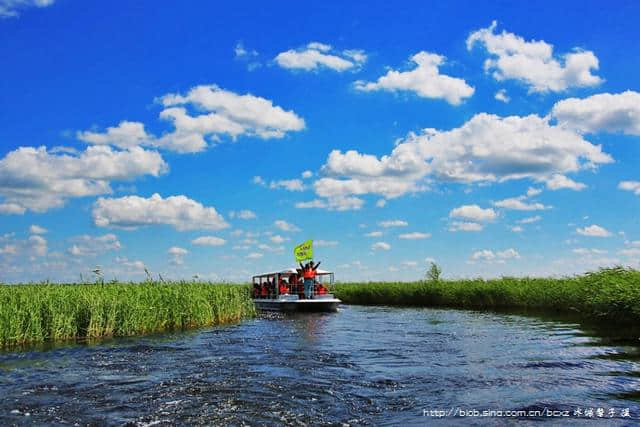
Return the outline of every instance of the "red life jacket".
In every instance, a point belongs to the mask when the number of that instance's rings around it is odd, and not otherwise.
[[[262,296],[266,296],[267,294],[267,288],[263,283],[261,286],[261,294]]]
[[[303,277],[306,279],[314,279],[316,274],[316,271],[310,268],[305,270],[304,269]]]

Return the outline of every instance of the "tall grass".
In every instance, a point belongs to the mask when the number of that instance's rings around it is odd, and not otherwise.
[[[240,285],[182,282],[146,282],[138,284],[133,283],[87,284],[63,284],[0,285],[0,347],[8,347],[25,343],[119,336],[129,336],[162,331],[186,329],[192,327],[230,323],[255,315],[255,308],[249,293],[248,286]]]
[[[365,283],[337,284],[333,289],[334,294],[345,303],[367,305],[423,306],[481,309],[502,309],[547,310],[559,312],[572,312],[586,318],[604,318],[620,322],[631,323],[640,321],[640,272],[631,269],[611,268],[580,276],[563,278],[517,278],[505,277],[493,280],[474,279],[470,280],[434,280],[421,282]]]

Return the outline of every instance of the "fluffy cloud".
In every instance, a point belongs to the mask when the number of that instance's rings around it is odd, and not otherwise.
[[[49,231],[45,228],[37,225],[31,225],[29,229],[29,232],[32,234],[45,234]]]
[[[218,237],[212,236],[201,236],[191,241],[192,244],[196,245],[219,246],[226,244],[226,240]]]
[[[542,218],[541,216],[537,215],[536,216],[524,218],[520,220],[516,221],[520,224],[529,224],[537,222],[541,220]]]
[[[508,180],[527,179],[543,182],[558,180],[555,176],[594,168],[598,165],[613,162],[612,158],[602,151],[601,146],[591,144],[579,134],[571,130],[549,124],[549,119],[533,115],[522,117],[517,116],[503,117],[482,113],[476,115],[460,127],[447,131],[428,129],[419,134],[410,133],[404,140],[398,142],[391,153],[380,158],[351,150],[346,152],[335,150],[330,153],[322,169],[326,176],[314,183],[315,193],[326,198],[354,195],[376,194],[391,198],[426,189],[425,182],[426,178],[467,183],[503,182]]]
[[[495,252],[486,249],[474,252],[471,256],[471,260],[480,260],[489,261],[498,260],[498,262],[503,261],[510,259],[517,259],[522,258],[516,249],[510,248],[503,251],[499,251]]]
[[[353,197],[336,196],[325,199],[316,199],[305,202],[297,202],[295,205],[296,208],[305,209],[314,208],[332,210],[337,211],[358,210],[363,206],[364,202],[361,198]]]
[[[636,195],[640,196],[640,181],[621,181],[618,186],[618,189],[629,191],[633,192]]]
[[[391,249],[391,245],[385,242],[375,242],[371,247],[372,250],[389,250]]]
[[[366,234],[365,233],[365,237],[380,237],[384,234],[380,231],[373,231]]]
[[[577,233],[585,236],[598,237],[608,237],[613,234],[601,226],[595,225],[590,226],[576,229]]]
[[[184,263],[184,257],[188,254],[188,250],[187,250],[183,248],[174,246],[174,247],[169,248],[167,252],[171,257],[170,261],[172,265],[183,265]]]
[[[97,256],[112,250],[119,250],[122,246],[115,234],[110,233],[105,235],[97,236],[83,235],[72,238],[71,241],[73,244],[68,250],[69,254],[76,256]]]
[[[31,7],[45,7],[49,6],[53,4],[55,0],[0,0],[0,18],[15,17],[19,15],[19,10],[25,9]]]
[[[201,85],[193,88],[185,95],[169,94],[161,97],[160,101],[165,108],[160,114],[161,118],[172,122],[175,128],[173,132],[164,135],[155,141],[155,145],[179,152],[196,152],[204,150],[208,144],[207,140],[218,141],[223,134],[234,139],[243,135],[258,137],[264,139],[284,137],[287,132],[299,131],[305,128],[305,121],[292,111],[286,111],[269,100],[249,94],[241,95],[222,89],[215,85]],[[187,107],[202,113],[198,115],[190,115]]]
[[[526,41],[521,37],[503,30],[500,34],[494,33],[497,24],[495,20],[489,27],[474,32],[466,39],[467,47],[470,51],[477,43],[483,45],[490,56],[484,63],[485,72],[492,72],[493,77],[497,80],[514,79],[522,82],[527,85],[532,92],[563,91],[572,87],[588,87],[600,84],[603,80],[596,75],[592,74],[592,70],[598,70],[599,62],[593,52],[576,49],[570,53],[554,57],[553,46],[543,41]]]
[[[23,215],[26,210],[26,208],[25,208],[20,205],[16,203],[0,203],[0,214],[14,214]]]
[[[585,133],[609,132],[613,133],[619,132],[631,135],[640,135],[640,93],[633,91],[627,91],[617,94],[604,93],[593,95],[584,99],[570,98],[559,101],[554,105],[551,114],[561,126],[567,127]]]
[[[286,232],[297,232],[301,230],[296,226],[284,220],[276,220],[275,222],[274,220],[274,225],[279,229]]]
[[[281,188],[285,189],[289,191],[304,191],[304,185],[300,179],[291,179],[289,180],[285,180],[271,181],[268,188],[274,189]]]
[[[524,196],[515,197],[493,202],[494,206],[506,209],[513,210],[527,211],[540,210],[544,210],[552,208],[550,207],[538,202],[527,202],[527,195],[522,195]]]
[[[314,246],[320,247],[324,247],[337,246],[339,242],[337,241],[318,240],[314,240],[313,242]]]
[[[467,232],[478,232],[483,230],[484,226],[481,224],[473,222],[469,222],[453,221],[449,226],[448,230],[452,232],[456,232],[460,231]]]
[[[449,217],[454,218],[460,218],[473,221],[480,222],[487,221],[491,221],[495,220],[498,216],[494,210],[490,208],[485,209],[481,208],[477,205],[464,205],[450,211]]]
[[[48,249],[47,244],[47,240],[39,235],[31,235],[28,239],[28,243],[29,243],[32,254],[39,257],[42,257],[46,255]]]
[[[404,227],[409,226],[407,222],[403,220],[384,220],[386,221],[382,221],[378,222],[378,225],[385,228],[394,227]]]
[[[223,217],[212,207],[206,207],[198,202],[181,195],[163,198],[157,193],[148,198],[137,196],[127,196],[119,198],[99,198],[93,205],[93,219],[96,225],[102,227],[116,227],[130,229],[148,225],[157,225],[161,224],[173,226],[177,230],[211,229],[216,230],[228,227]]]
[[[123,121],[116,127],[110,127],[103,133],[95,132],[91,131],[77,132],[76,136],[79,140],[96,145],[110,145],[125,149],[143,145],[152,145],[154,137],[147,134],[142,123],[136,122]]]
[[[439,67],[444,64],[446,57],[428,52],[422,51],[411,57],[411,61],[416,64],[415,68],[409,71],[403,71],[389,70],[386,75],[379,77],[376,82],[356,81],[354,87],[358,90],[366,92],[380,90],[395,91],[410,91],[421,97],[426,98],[444,99],[452,105],[459,105],[464,99],[473,95],[475,89],[470,86],[462,79],[448,76],[440,73]]]
[[[251,253],[250,252],[247,256],[247,258],[252,259],[257,259],[263,257],[263,254],[255,252]]]
[[[574,181],[561,174],[556,174],[549,178],[546,183],[547,188],[553,191],[563,189],[570,189],[576,191],[581,191],[587,187],[585,184]]]
[[[56,154],[53,150],[49,151],[44,147],[21,147],[8,153],[0,162],[0,195],[6,199],[5,205],[13,207],[14,213],[18,213],[16,206],[42,213],[50,208],[62,206],[67,198],[89,196],[111,193],[110,181],[129,180],[146,175],[159,176],[168,170],[167,164],[157,152],[135,147],[125,150],[116,150],[108,146],[90,146],[84,151],[77,154]]]
[[[501,89],[497,91],[494,97],[495,99],[504,103],[508,103],[510,102],[510,98],[507,96],[506,91],[505,89]]]
[[[523,231],[523,227],[519,226],[511,226],[510,228],[509,226],[510,231],[515,232],[513,233],[518,233]]]
[[[589,255],[594,254],[598,255],[608,253],[606,252],[608,251],[599,249],[591,248],[576,248],[572,250],[572,252],[581,255]]]
[[[410,233],[399,234],[401,235],[397,236],[401,239],[406,239],[410,240],[423,239],[430,238],[432,234],[428,233],[416,232],[412,232]]]
[[[245,219],[243,220],[253,219],[257,218],[256,213],[250,210],[241,210],[239,211],[230,211],[229,213],[229,217],[233,219],[234,218]]]
[[[282,68],[309,71],[315,71],[322,68],[326,68],[341,72],[352,69],[356,69],[366,62],[367,56],[362,50],[346,50],[342,52],[337,52],[329,45],[316,42],[311,42],[306,47],[299,49],[292,49],[278,54],[275,58],[275,62]]]

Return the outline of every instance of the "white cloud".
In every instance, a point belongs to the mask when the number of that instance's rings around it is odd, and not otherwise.
[[[30,246],[31,251],[35,256],[42,257],[46,255],[48,249],[47,246],[47,241],[42,236],[38,235],[31,235],[28,239]]]
[[[110,145],[125,149],[136,147],[142,145],[152,145],[154,137],[147,134],[142,123],[136,122],[123,121],[116,127],[109,127],[105,133],[93,132],[91,131],[77,132],[76,136],[79,140],[96,145]]]
[[[612,235],[609,231],[602,227],[597,225],[592,225],[590,226],[576,229],[577,233],[585,236],[598,237],[608,237]]]
[[[37,225],[31,225],[29,229],[29,232],[32,234],[45,234],[49,231],[45,228]]]
[[[339,242],[337,241],[318,240],[314,240],[313,243],[314,246],[320,247],[324,247],[337,246]]]
[[[218,246],[224,245],[226,242],[226,240],[218,237],[212,236],[201,236],[192,240],[191,243],[195,245]]]
[[[180,231],[199,229],[208,229],[217,230],[229,227],[223,217],[212,207],[206,207],[198,202],[181,195],[163,198],[157,193],[148,198],[137,196],[127,196],[119,198],[100,198],[94,203],[92,212],[95,225],[102,227],[116,227],[130,229],[148,225],[169,225]]]
[[[461,218],[477,222],[492,221],[496,219],[498,215],[494,210],[490,208],[484,209],[476,205],[463,205],[450,211],[449,217],[454,218]]]
[[[299,229],[296,225],[286,222],[288,221],[282,220],[277,220],[273,222],[275,226],[276,227],[281,230],[287,232],[296,232],[300,231],[300,227]]]
[[[292,111],[286,111],[269,100],[249,94],[241,95],[222,89],[215,85],[200,85],[191,89],[187,95],[169,94],[159,98],[165,109],[160,113],[160,117],[173,123],[175,130],[155,140],[154,145],[179,152],[196,152],[204,150],[208,144],[207,140],[218,141],[223,134],[235,139],[244,135],[258,137],[264,139],[284,137],[287,132],[299,131],[305,128],[305,121]],[[189,114],[187,107],[203,113],[195,116]]]
[[[276,244],[280,244],[284,242],[286,239],[283,237],[279,235],[274,235],[270,237],[270,239],[271,241]]]
[[[188,254],[188,250],[187,250],[183,248],[174,246],[174,247],[169,248],[167,252],[171,257],[171,261],[170,261],[172,265],[183,265],[184,263],[184,257]]]
[[[131,272],[142,273],[146,268],[144,262],[140,260],[130,260],[126,257],[116,257],[114,261],[118,265],[126,268],[126,272]]]
[[[378,225],[385,228],[394,227],[404,227],[409,226],[407,222],[403,220],[384,220],[386,221],[382,221],[378,222]]]
[[[524,117],[515,116],[503,117],[482,113],[476,115],[460,127],[447,131],[428,129],[419,134],[410,133],[405,139],[398,142],[390,154],[378,157],[351,150],[343,152],[333,149],[322,169],[326,176],[314,183],[315,193],[326,198],[370,194],[377,194],[389,199],[427,189],[426,179],[433,178],[446,182],[479,183],[502,182],[510,180],[529,179],[539,182],[546,182],[558,174],[565,174],[587,169],[593,169],[599,164],[612,163],[613,159],[598,146],[592,144],[573,131],[550,125],[548,119],[532,115]]]
[[[621,181],[618,186],[618,189],[629,191],[633,192],[636,195],[640,196],[640,181]],[[1,213],[1,208],[0,211]]]
[[[19,11],[31,7],[38,7],[40,8],[49,6],[53,4],[55,0],[0,0],[0,18],[18,17]]]
[[[23,207],[18,204],[14,203],[0,203],[0,214],[14,214],[23,215],[26,210],[27,209]]]
[[[248,253],[247,258],[252,259],[257,259],[263,257],[263,254],[255,252],[253,252],[249,254]]]
[[[594,254],[598,255],[602,254],[606,254],[608,252],[605,250],[598,249],[592,248],[576,248],[572,250],[572,252],[581,255],[589,255]]]
[[[515,232],[513,233],[518,233],[523,231],[523,227],[519,226],[511,226],[510,228],[509,226],[510,231]]]
[[[444,64],[446,57],[428,52],[422,51],[414,55],[409,59],[417,65],[413,70],[403,71],[389,70],[386,75],[379,77],[376,82],[356,81],[354,87],[358,90],[367,92],[379,90],[396,91],[410,91],[421,97],[426,98],[444,99],[452,105],[459,105],[464,99],[473,95],[475,89],[470,86],[462,79],[440,74],[439,67]]]
[[[432,234],[428,233],[416,232],[412,232],[410,233],[399,234],[401,235],[397,236],[401,239],[406,239],[410,240],[423,239],[430,238]]]
[[[618,252],[621,256],[622,255],[629,257],[639,257],[640,255],[640,248],[628,248],[626,249],[621,250]]]
[[[497,91],[494,97],[495,99],[504,103],[509,103],[510,101],[509,95],[508,97],[505,89],[501,89]]]
[[[303,191],[304,187],[303,182],[299,179],[292,179],[288,180],[271,181],[268,188],[274,189],[281,188],[285,189],[289,191]]]
[[[18,249],[16,245],[12,244],[5,244],[4,247],[0,248],[0,255],[15,255],[18,253]]]
[[[520,220],[516,221],[520,224],[529,224],[537,222],[541,220],[542,218],[541,216],[537,215],[536,216],[524,218]]]
[[[542,41],[526,41],[521,37],[505,31],[499,34],[494,33],[497,24],[494,20],[489,27],[473,32],[467,39],[467,49],[471,50],[476,43],[483,45],[490,56],[484,63],[485,72],[492,72],[492,76],[499,81],[514,79],[522,82],[529,87],[530,92],[560,92],[572,87],[586,87],[598,85],[603,81],[599,76],[592,74],[592,70],[599,70],[599,61],[593,52],[577,49],[569,53],[554,57],[552,45]]]
[[[244,45],[240,40],[236,45],[234,49],[234,53],[236,58],[244,58],[244,59],[258,56],[258,52],[256,50],[250,49],[252,50],[247,50],[244,46]]]
[[[365,237],[380,237],[384,234],[380,231],[373,231],[366,234],[365,233]]]
[[[564,99],[556,103],[552,109],[551,116],[557,120],[559,125],[585,133],[609,132],[614,133],[619,132],[631,135],[640,135],[640,93],[633,91],[626,91],[618,94],[600,93],[583,99],[575,98]]]
[[[493,251],[485,249],[474,252],[471,256],[471,259],[473,260],[494,261],[492,260],[504,261],[510,259],[517,259],[522,258],[516,249],[510,248],[503,251],[498,251],[494,253]]]
[[[531,187],[529,187],[526,194],[527,197],[533,197],[542,193],[542,190],[537,188]]]
[[[494,202],[493,203],[494,206],[506,209],[513,210],[527,211],[540,210],[544,210],[552,208],[550,207],[538,202],[527,202],[525,196],[520,196],[518,197],[510,198]]]
[[[563,175],[556,174],[546,181],[546,185],[548,189],[553,190],[566,189],[570,189],[576,191],[581,191],[587,187],[585,184],[574,181],[570,179]]]
[[[385,242],[375,242],[371,247],[372,250],[389,250],[391,249],[391,245]]]
[[[233,218],[237,218],[246,220],[253,219],[257,218],[256,213],[250,210],[241,210],[239,211],[230,211],[229,213],[229,217],[233,219]]]
[[[414,268],[418,266],[418,262],[414,261],[406,261],[402,262],[402,265],[410,268]]]
[[[168,166],[157,152],[145,150],[139,147],[133,147],[127,150],[115,150],[107,146],[91,146],[78,154],[55,154],[42,147],[22,147],[10,152],[0,160],[0,196],[3,196],[11,211],[18,212],[14,206],[39,212],[43,212],[51,208],[63,206],[67,198],[74,197],[91,196],[111,193],[110,181],[129,180],[146,175],[159,176],[168,170]]]
[[[309,170],[305,170],[307,171],[302,172],[301,176],[305,179],[311,178],[313,176],[313,172]]]
[[[337,197],[331,197],[325,200],[321,199],[316,199],[305,202],[298,202],[294,205],[297,208],[303,209],[314,208],[324,209],[337,211],[358,210],[363,206],[364,202],[361,198],[354,197],[335,196]]]
[[[122,246],[116,235],[111,233],[99,236],[81,235],[70,239],[73,244],[68,250],[71,255],[78,256],[97,256],[112,250],[120,250]]]
[[[385,199],[378,199],[380,200],[376,201],[376,207],[377,207],[381,208],[385,206],[387,202]]]
[[[471,222],[453,221],[449,226],[448,230],[452,232],[456,232],[460,231],[467,232],[477,232],[482,231],[484,227],[482,224]]]
[[[341,53],[334,51],[330,45],[316,42],[311,42],[306,47],[299,49],[291,49],[280,53],[275,57],[275,61],[281,68],[309,71],[315,71],[322,68],[326,68],[341,72],[352,69],[356,69],[366,62],[367,58],[366,54],[360,50],[346,50]]]

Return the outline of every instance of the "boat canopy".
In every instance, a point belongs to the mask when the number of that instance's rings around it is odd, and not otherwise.
[[[272,277],[276,275],[285,276],[293,275],[298,273],[297,268],[289,268],[273,272],[263,273],[253,276],[255,278],[268,277]],[[320,269],[316,269],[316,275],[330,275],[334,272]]]

